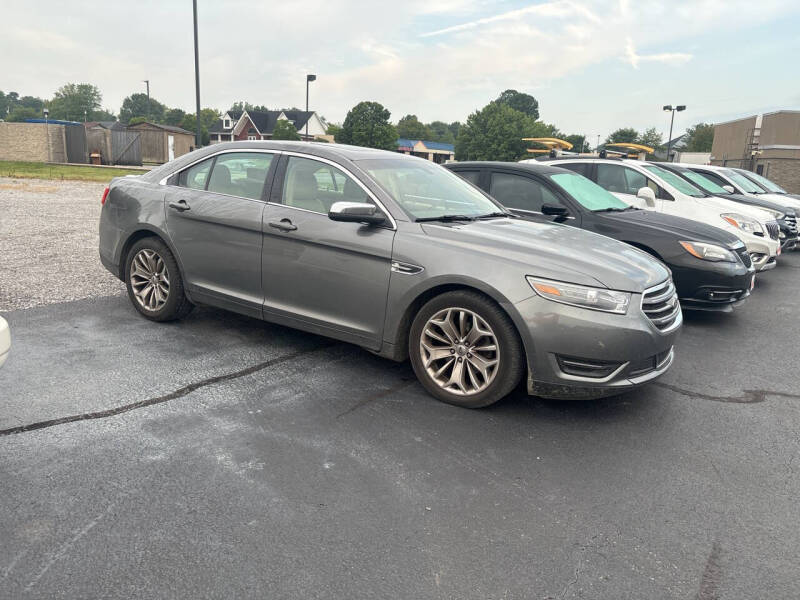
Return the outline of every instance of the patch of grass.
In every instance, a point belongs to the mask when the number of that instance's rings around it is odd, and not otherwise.
[[[0,161],[0,177],[29,178],[34,178],[56,180],[74,180],[100,182],[108,182],[115,177],[127,175],[143,175],[146,171],[133,169],[64,165],[16,161]]]

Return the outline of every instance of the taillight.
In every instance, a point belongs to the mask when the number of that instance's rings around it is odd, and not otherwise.
[[[110,189],[109,187],[106,187],[103,193],[101,201],[101,205],[104,205],[106,201],[107,197],[109,193]]]

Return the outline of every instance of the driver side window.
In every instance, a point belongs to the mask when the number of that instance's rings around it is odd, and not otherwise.
[[[542,205],[546,203],[560,205],[559,200],[553,193],[537,181],[523,176],[507,173],[496,172],[491,174],[490,195],[507,208],[541,213]]]
[[[339,169],[329,164],[309,159],[293,156],[289,156],[282,192],[282,203],[287,206],[303,209],[323,214],[327,214],[334,203],[342,201],[374,204],[365,191],[352,179]]]

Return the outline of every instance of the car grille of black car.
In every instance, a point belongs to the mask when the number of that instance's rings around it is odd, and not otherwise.
[[[779,240],[780,229],[778,223],[775,221],[771,221],[766,223],[766,228],[769,235],[771,239],[775,240]]]
[[[796,215],[787,213],[783,219],[789,231],[793,233],[797,233],[797,224]]]
[[[741,246],[734,250],[737,254],[745,267],[750,268],[752,264],[752,261],[750,255],[745,246]]]
[[[654,325],[658,329],[663,332],[669,330],[674,326],[680,315],[680,306],[675,287],[671,280],[667,280],[660,285],[647,289],[642,298],[642,310]]]

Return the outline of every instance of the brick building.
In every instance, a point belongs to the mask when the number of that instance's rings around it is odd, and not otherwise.
[[[792,110],[784,110],[760,115],[754,115],[716,125],[711,155],[711,164],[737,167],[756,172],[774,181],[791,193],[800,193],[800,111]]]

